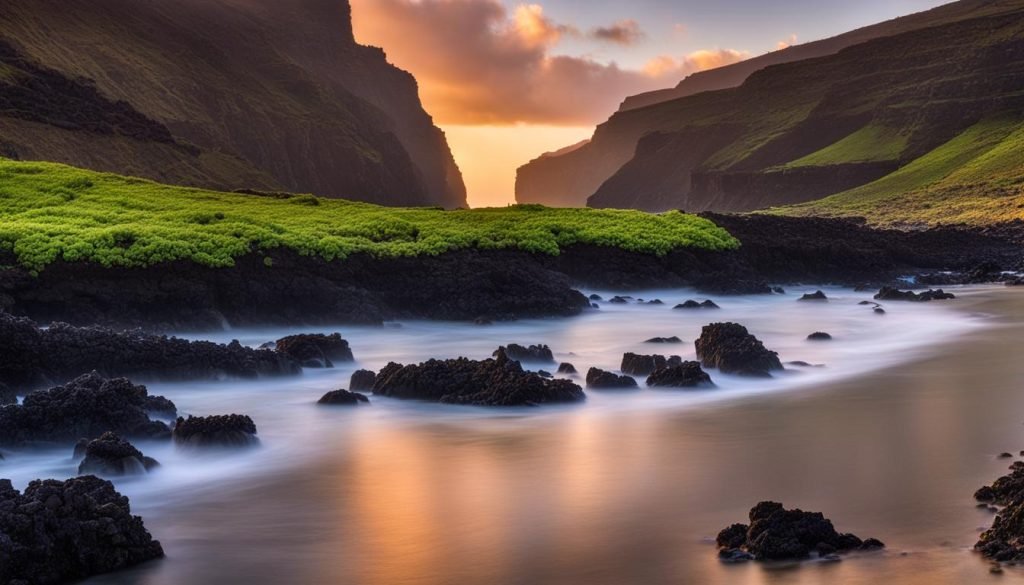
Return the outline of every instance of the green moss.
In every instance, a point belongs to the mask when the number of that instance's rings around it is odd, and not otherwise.
[[[907,135],[896,130],[880,125],[871,124],[853,133],[825,148],[784,165],[787,168],[822,166],[850,163],[888,161],[897,160],[907,145]]]
[[[317,255],[332,261],[357,253],[384,256],[434,255],[457,249],[515,249],[554,255],[571,244],[591,244],[661,255],[678,248],[731,249],[740,245],[731,235],[708,220],[677,212],[654,215],[636,211],[585,209],[551,209],[535,205],[485,209],[446,211],[430,208],[388,208],[375,205],[301,195],[287,198],[266,197],[169,186],[134,178],[94,172],[53,163],[28,163],[0,159],[0,248],[13,251],[22,265],[36,271],[56,261],[93,262],[106,266],[147,266],[162,262],[185,259],[209,266],[231,266],[237,256],[284,247],[305,255]]]

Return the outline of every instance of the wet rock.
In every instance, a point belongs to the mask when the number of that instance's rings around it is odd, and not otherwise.
[[[356,392],[352,392],[344,389],[340,389],[327,393],[317,401],[319,405],[342,405],[349,406],[369,403],[368,398],[364,395]]]
[[[84,458],[77,469],[80,475],[92,474],[102,476],[116,476],[138,474],[144,474],[159,465],[157,461],[146,456],[129,442],[122,439],[115,433],[107,432],[87,444],[84,451]]]
[[[815,332],[808,335],[806,340],[813,341],[825,341],[832,340],[832,336],[828,333],[824,332]]]
[[[376,380],[376,373],[369,370],[361,369],[354,372],[351,377],[349,387],[353,391],[372,391],[374,385]]]
[[[334,333],[330,335],[318,334],[301,334],[284,337],[276,341],[275,351],[291,358],[299,363],[304,367],[315,368],[328,368],[333,367],[333,361],[348,362],[355,360],[347,341],[343,339],[339,333]]]
[[[707,300],[700,302],[691,299],[676,305],[673,309],[719,309],[720,307],[711,300]]]
[[[651,305],[663,305],[664,303],[662,300],[658,299],[655,299],[648,301],[644,304]]]
[[[586,384],[588,388],[606,389],[638,388],[637,382],[631,376],[620,375],[593,367],[588,370],[586,378]]]
[[[15,391],[10,387],[0,381],[0,406],[11,404],[15,404],[17,401],[17,396]]]
[[[626,304],[629,302],[629,298],[621,296],[614,296],[607,302],[615,304]]]
[[[827,301],[828,298],[824,292],[818,289],[815,293],[806,293],[797,300],[801,301]]]
[[[882,287],[878,293],[874,296],[874,300],[885,301],[898,301],[921,302],[927,302],[935,300],[942,300],[955,299],[955,295],[945,292],[941,289],[929,290],[918,293],[911,291],[904,291],[891,287]]]
[[[71,443],[81,438],[93,439],[110,430],[124,437],[154,439],[166,438],[171,434],[166,424],[149,419],[149,409],[155,402],[173,410],[173,403],[165,399],[152,400],[145,386],[133,384],[125,378],[107,379],[94,372],[79,377],[63,386],[29,392],[21,405],[0,406],[0,445],[19,445],[38,442]]]
[[[697,356],[705,367],[716,368],[725,373],[732,373],[751,376],[770,376],[770,372],[783,369],[777,353],[768,349],[741,324],[728,323],[714,323],[703,327],[701,335],[695,342]]]
[[[645,343],[666,344],[676,344],[683,343],[682,339],[676,336],[670,337],[657,337],[651,338],[646,340]]]
[[[668,387],[687,388],[713,386],[710,376],[703,370],[698,362],[692,361],[687,361],[679,364],[660,368],[653,372],[646,380],[647,385],[651,387]]]
[[[573,364],[566,362],[560,364],[556,372],[560,374],[570,375],[577,374],[577,370]]]
[[[725,550],[737,550],[749,553],[759,561],[805,559],[813,552],[829,554],[854,550],[872,550],[885,546],[876,539],[862,540],[855,535],[838,533],[830,521],[820,513],[802,511],[798,509],[786,510],[782,504],[774,502],[761,502],[751,509],[749,516],[750,525],[734,524],[722,530],[716,539],[719,548]]]
[[[507,346],[502,346],[491,355],[495,358],[500,352],[504,352],[509,359],[522,362],[539,363],[555,363],[552,351],[547,345],[531,345],[527,347],[516,344],[510,344]]]
[[[0,584],[46,584],[77,580],[130,567],[164,555],[159,542],[152,539],[141,518],[131,514],[128,499],[117,492],[111,483],[93,476],[86,476],[64,481],[50,480],[37,480],[30,483],[23,494],[15,490],[9,480],[0,480]]]
[[[603,301],[604,299],[599,295],[595,293],[588,296],[589,300],[594,301]]]
[[[886,310],[881,307],[875,307],[872,311],[876,314],[882,315],[886,314]]]
[[[416,365],[389,364],[378,373],[373,393],[401,399],[412,399],[455,404],[490,406],[530,406],[551,403],[577,402],[586,399],[582,389],[568,380],[546,379],[534,373],[524,371],[519,361],[512,359],[500,348],[493,359],[478,361],[463,358],[448,360],[432,360]]]
[[[624,353],[620,369],[623,373],[638,376],[645,376],[650,374],[660,368],[665,368],[668,364],[668,360],[663,355],[643,355],[632,353]]]
[[[990,559],[1000,561],[1024,561],[1024,463],[1017,461],[1010,466],[1010,473],[999,478],[989,486],[984,486],[975,492],[974,497],[978,501],[1003,507],[995,517],[992,526],[981,534],[974,548]]]
[[[253,421],[249,416],[236,414],[199,417],[190,416],[186,419],[179,417],[172,432],[172,437],[175,443],[181,446],[206,448],[211,447],[244,447],[256,445],[260,442],[256,436],[257,430]]]

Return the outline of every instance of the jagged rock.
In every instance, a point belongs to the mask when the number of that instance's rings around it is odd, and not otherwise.
[[[354,372],[351,377],[349,387],[353,391],[372,391],[376,378],[376,373],[369,370],[361,369]]]
[[[699,363],[694,361],[686,361],[679,364],[659,368],[648,377],[646,382],[649,387],[692,387],[709,386],[713,385],[711,378],[701,367]]]
[[[670,344],[674,344],[683,343],[682,339],[677,336],[670,337],[657,337],[651,338],[646,340],[645,343]]]
[[[463,358],[448,360],[432,360],[416,365],[389,364],[378,373],[374,389],[374,394],[402,399],[413,399],[454,404],[489,406],[530,406],[551,403],[574,402],[583,400],[585,395],[580,387],[567,380],[546,379],[534,373],[524,371],[519,361],[512,359],[500,348],[493,359],[478,361]]]
[[[547,345],[531,345],[526,347],[516,344],[510,344],[507,346],[501,346],[499,349],[492,353],[492,357],[497,357],[499,353],[503,351],[509,359],[522,362],[545,363],[555,363],[552,351]]]
[[[316,368],[328,368],[333,367],[333,361],[348,362],[355,360],[347,341],[343,339],[339,333],[334,333],[330,335],[318,334],[301,334],[284,337],[276,341],[275,351],[293,359],[305,367]]]
[[[556,372],[560,374],[570,375],[577,374],[577,370],[573,364],[566,362],[560,364]]]
[[[122,569],[164,556],[159,541],[153,540],[140,517],[131,515],[128,499],[117,492],[111,483],[93,476],[86,476],[64,481],[50,480],[37,480],[30,483],[23,494],[15,490],[9,480],[0,480],[0,584],[46,584],[75,580]]]
[[[720,549],[720,558],[727,558],[738,557],[744,552],[753,555],[756,560],[787,560],[807,558],[813,551],[822,556],[854,550],[871,550],[884,547],[883,543],[876,539],[862,540],[855,535],[838,533],[830,521],[820,513],[784,509],[782,504],[775,502],[761,502],[751,509],[749,515],[750,525],[734,524],[722,530],[715,540]]]
[[[217,416],[178,418],[172,432],[172,437],[175,443],[182,446],[195,447],[244,447],[259,444],[256,427],[250,416],[235,414]]]
[[[828,298],[824,292],[818,289],[815,293],[806,293],[797,300],[801,301],[827,301]]]
[[[664,367],[668,364],[668,360],[662,355],[642,355],[631,353],[624,353],[620,369],[624,373],[639,376],[646,376],[658,369]]]
[[[746,328],[736,323],[714,323],[703,327],[700,338],[695,342],[697,356],[705,367],[716,368],[723,372],[754,376],[770,376],[771,371],[783,369],[777,353],[766,349],[762,342],[748,332]]]
[[[720,307],[711,300],[707,300],[700,302],[691,299],[677,305],[672,309],[719,309]]]
[[[104,476],[115,476],[145,473],[159,465],[157,461],[146,456],[129,442],[122,439],[115,433],[107,432],[87,444],[84,451],[84,458],[77,469],[80,475],[90,474]],[[76,444],[76,454],[79,449]]]
[[[638,384],[633,377],[623,375],[619,375],[593,367],[588,370],[586,377],[586,384],[588,388],[607,389],[632,388],[638,388]]]
[[[999,478],[990,486],[984,486],[976,491],[974,495],[975,499],[981,502],[1003,506],[994,519],[992,526],[981,534],[974,548],[988,558],[998,561],[1024,561],[1024,462],[1016,461],[1010,467],[1010,473]]]
[[[133,384],[125,378],[107,379],[94,372],[79,377],[65,385],[29,393],[21,405],[0,406],[0,445],[15,445],[37,442],[62,442],[71,443],[81,438],[95,438],[110,430],[124,437],[157,439],[169,437],[170,432],[166,424],[149,419],[149,407],[155,403],[173,409],[173,403],[165,399],[152,400],[145,386]]]
[[[323,405],[357,405],[370,402],[365,395],[355,392],[353,392],[343,389],[333,391],[329,392],[319,399],[318,404]]]
[[[942,300],[955,299],[955,295],[945,292],[941,289],[929,290],[918,293],[911,291],[904,291],[891,287],[882,287],[878,293],[874,296],[874,300],[887,301],[897,301],[926,302],[934,300]]]
[[[825,341],[832,340],[832,336],[828,333],[824,332],[815,332],[808,335],[806,340],[813,341]]]
[[[664,303],[662,300],[658,299],[654,299],[649,301],[643,304],[652,305],[663,305]]]

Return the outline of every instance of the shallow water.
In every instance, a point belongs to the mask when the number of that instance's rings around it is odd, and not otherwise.
[[[722,311],[672,311],[671,305],[696,296],[686,291],[653,291],[633,296],[664,299],[665,305],[606,305],[579,318],[525,321],[491,326],[414,322],[382,328],[341,328],[359,362],[294,378],[191,384],[150,384],[150,391],[170,397],[184,413],[243,412],[254,416],[264,446],[246,453],[182,454],[167,445],[139,445],[165,465],[150,476],[116,482],[167,549],[168,559],[129,572],[93,579],[89,583],[355,583],[364,584],[531,583],[970,583],[988,580],[987,565],[969,551],[979,528],[992,520],[971,501],[972,490],[998,476],[1007,464],[994,454],[1024,448],[1023,360],[1017,359],[1024,295],[1000,288],[958,289],[961,298],[951,303],[889,304],[883,317],[856,303],[871,295],[829,288],[829,303],[796,303],[800,290],[784,296],[717,298]],[[324,409],[313,404],[327,390],[346,386],[351,370],[436,357],[487,357],[499,344],[543,342],[583,372],[591,365],[615,370],[623,352],[674,353],[690,359],[700,326],[720,319],[743,323],[786,361],[802,360],[826,367],[797,369],[769,380],[738,379],[710,371],[717,389],[590,392],[585,404],[534,409],[493,410],[374,399],[370,408]],[[762,498],[825,512],[841,530],[880,538],[889,544],[888,552],[849,558],[838,564],[805,563],[799,567],[721,566],[708,539]],[[0,469],[20,487],[33,477],[73,475],[68,451],[11,455]],[[256,345],[288,333],[282,330],[245,330],[204,337]],[[645,338],[674,335],[686,340],[684,345],[643,344]],[[819,329],[834,334],[833,342],[807,342],[806,335]]]

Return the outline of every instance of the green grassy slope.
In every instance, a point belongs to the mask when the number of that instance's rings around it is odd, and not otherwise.
[[[464,248],[513,249],[556,255],[563,246],[579,243],[607,246],[660,255],[677,248],[732,249],[739,245],[731,235],[708,220],[677,212],[655,215],[640,212],[584,209],[551,209],[538,206],[446,211],[433,208],[386,208],[370,204],[289,194],[248,195],[162,185],[146,180],[85,170],[53,163],[29,163],[0,159],[0,248],[13,252],[19,263],[36,271],[57,260],[94,262],[107,266],[146,266],[165,261],[188,259],[208,266],[229,266],[240,255],[283,247],[305,254],[338,260],[356,252],[388,257],[433,254]]]

